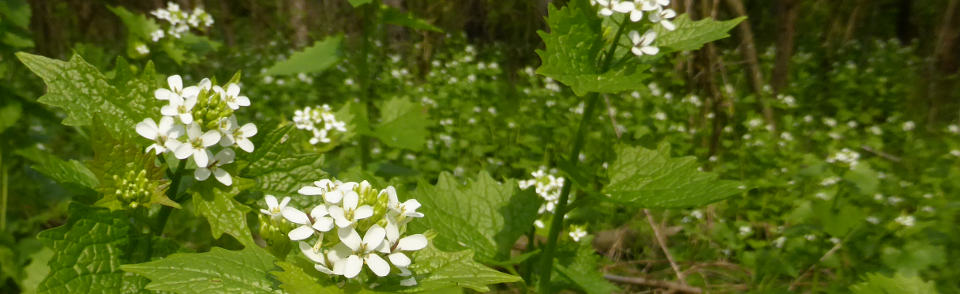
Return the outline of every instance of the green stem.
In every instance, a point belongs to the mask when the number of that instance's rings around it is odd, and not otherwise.
[[[550,279],[552,272],[553,260],[556,250],[558,237],[562,229],[564,216],[567,211],[568,205],[569,195],[572,189],[572,181],[565,181],[557,204],[551,224],[546,245],[543,248],[543,254],[540,260],[540,278],[538,291],[543,292],[549,292]],[[575,164],[579,157],[580,152],[585,142],[585,137],[595,110],[599,101],[599,93],[590,93],[586,103],[586,107],[580,120],[573,147],[567,159]],[[621,24],[614,37],[613,42],[605,55],[601,64],[599,73],[606,72],[609,68],[614,56],[619,41],[624,31],[626,26]]]
[[[167,197],[176,202],[178,202],[182,199],[178,199],[177,195],[183,172],[184,171],[187,160],[180,160],[177,169],[173,175],[171,184],[167,191]],[[157,220],[151,228],[152,232],[158,235],[162,234],[170,214],[172,213],[172,207],[168,206],[162,206],[160,212],[158,213]]]
[[[6,227],[7,202],[8,198],[8,175],[6,166],[3,166],[2,161],[3,156],[1,148],[0,150],[0,177],[2,177],[2,183],[0,183],[2,186],[2,192],[0,192],[2,195],[2,199],[0,203],[0,232],[4,232]]]

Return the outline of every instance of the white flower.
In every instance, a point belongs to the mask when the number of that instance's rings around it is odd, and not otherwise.
[[[198,167],[195,171],[194,177],[199,181],[204,181],[210,176],[211,172],[217,180],[226,186],[230,186],[232,183],[232,177],[227,171],[221,168],[221,166],[232,163],[235,158],[235,152],[229,148],[225,148],[217,153],[214,157],[214,161],[210,163],[205,167]]]
[[[632,31],[628,34],[633,44],[631,51],[634,54],[638,56],[649,55],[654,55],[659,52],[659,48],[651,45],[656,38],[656,34],[653,30],[649,30],[641,36],[637,31]]]
[[[368,205],[363,205],[358,207],[359,195],[352,190],[348,191],[345,191],[342,199],[342,206],[330,206],[330,215],[335,219],[337,227],[344,228],[349,227],[359,220],[371,217],[374,212],[372,207]]]
[[[599,14],[603,16],[611,16],[615,12],[626,13],[632,11],[634,7],[634,3],[629,1],[611,0],[596,0],[596,3],[600,5],[601,7]]]
[[[624,2],[624,3],[620,5],[624,5],[624,8],[629,7],[629,10],[625,11],[621,11],[624,13],[629,13],[629,18],[631,22],[637,22],[643,19],[643,11],[640,6],[637,6],[636,3],[632,2]]]
[[[338,256],[343,259],[334,265],[334,272],[341,272],[345,277],[350,278],[356,277],[362,269],[364,264],[376,275],[382,277],[386,276],[390,271],[390,266],[382,257],[377,254],[377,249],[384,243],[385,231],[381,226],[373,225],[366,232],[362,239],[354,228],[338,230],[338,235],[341,241],[334,249]]]
[[[265,195],[265,200],[267,204],[268,209],[260,209],[261,213],[268,215],[272,217],[278,217],[282,216],[282,210],[286,207],[290,200],[290,197],[285,197],[278,203],[277,199],[275,196],[267,194],[269,195]]]
[[[149,152],[152,148],[157,155],[167,152],[169,150],[175,150],[181,143],[177,139],[185,132],[183,126],[174,123],[173,117],[162,117],[158,126],[153,119],[148,118],[136,125],[136,132],[146,138],[154,141],[154,143],[147,147],[146,151]]]
[[[649,18],[652,23],[658,23],[666,29],[672,31],[676,29],[676,26],[669,20],[676,16],[676,12],[671,9],[662,9],[650,14]]]
[[[148,47],[144,44],[139,44],[135,46],[135,49],[138,54],[145,55],[150,53],[150,51]]]
[[[198,124],[191,124],[187,130],[188,141],[179,145],[174,152],[176,157],[181,160],[193,156],[195,163],[199,166],[207,166],[208,159],[213,156],[211,152],[205,148],[216,144],[220,139],[220,133],[214,130],[208,131],[203,134]]]
[[[311,211],[309,215],[293,207],[287,207],[283,208],[282,213],[283,217],[293,223],[301,225],[288,233],[288,237],[293,241],[302,240],[310,237],[316,232],[325,232],[329,231],[333,228],[334,222],[328,215],[328,208],[323,204],[315,206]]]
[[[226,90],[216,85],[213,89],[218,93],[219,93],[221,98],[231,109],[236,110],[241,107],[250,106],[250,101],[248,97],[239,95],[240,87],[236,84],[232,83],[228,85]]]
[[[906,227],[911,227],[915,225],[915,220],[914,216],[908,215],[902,215],[895,218],[895,222],[896,222]]]
[[[257,129],[255,124],[249,123],[239,127],[235,116],[229,116],[231,117],[221,119],[220,126],[219,128],[223,135],[220,141],[220,146],[231,146],[235,144],[241,149],[247,152],[254,152],[254,146],[252,142],[249,138],[257,134]]]
[[[322,195],[328,191],[332,191],[338,184],[328,179],[324,179],[319,181],[315,181],[313,186],[305,186],[299,189],[298,193],[302,195],[311,196],[318,195]]]
[[[329,256],[334,254],[328,254],[329,257],[335,257],[333,258],[325,258],[324,254],[320,250],[319,246],[311,246],[305,242],[299,242],[299,247],[301,251],[306,257],[315,263],[315,267],[317,270],[326,274],[331,274],[335,273],[331,270],[332,261],[336,260],[335,256]],[[319,245],[322,240],[317,243]]]
[[[152,41],[155,42],[156,42],[163,38],[164,36],[165,35],[163,30],[155,30],[157,31],[153,31],[150,36]]]
[[[416,251],[425,248],[428,244],[427,238],[422,234],[416,234],[400,238],[398,228],[395,223],[388,219],[387,226],[385,232],[386,242],[377,250],[387,255],[387,257],[390,261],[390,263],[400,268],[405,268],[411,264],[411,259],[402,251]]]
[[[161,107],[161,114],[168,116],[175,116],[179,117],[182,123],[190,125],[189,124],[193,123],[192,109],[197,104],[197,96],[192,96],[184,97],[174,94],[168,95],[169,100],[169,104]],[[161,91],[166,89],[161,89],[157,91]]]
[[[903,130],[908,132],[913,130],[915,127],[915,123],[912,121],[907,121],[902,124],[902,128]]]
[[[582,226],[572,226],[572,230],[568,233],[571,238],[576,242],[579,242],[581,238],[587,236],[587,233]]]
[[[395,188],[393,186],[389,186],[379,192],[378,198],[383,195],[386,194],[388,198],[388,207],[393,213],[397,214],[400,220],[406,219],[408,217],[418,218],[424,216],[423,214],[415,211],[422,205],[415,199],[409,199],[401,204],[398,199]]]
[[[199,94],[200,88],[193,86],[184,88],[181,76],[179,75],[174,75],[167,78],[169,89],[163,89],[165,88],[158,89],[154,92],[155,98],[159,100],[171,100],[171,97],[175,96],[179,96],[182,100],[189,97],[193,97],[195,101],[197,95]],[[186,121],[185,124],[189,124]]]
[[[641,3],[641,9],[645,11],[650,11],[660,9],[664,6],[665,6],[669,5],[670,1],[671,0],[637,0],[637,2]]]

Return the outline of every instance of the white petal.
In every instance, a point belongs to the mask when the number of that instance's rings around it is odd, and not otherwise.
[[[169,100],[171,95],[176,95],[170,91],[171,90],[160,88],[162,89],[157,89],[154,93],[155,98],[159,100]]]
[[[234,97],[238,95],[240,90],[239,86],[236,84],[232,83],[227,86],[226,94],[229,96]]]
[[[637,22],[643,19],[643,12],[639,10],[635,10],[630,13],[630,20],[633,22]]]
[[[630,31],[628,34],[629,37],[632,43],[635,45],[640,43],[640,36],[639,32],[635,31]]]
[[[191,96],[189,97],[185,97],[184,100],[184,105],[187,110],[191,110],[194,107],[198,100],[196,96]]]
[[[429,242],[423,234],[415,234],[399,239],[397,246],[397,250],[408,251],[414,251],[422,249],[426,247]]]
[[[403,203],[404,208],[409,212],[411,212],[417,210],[422,205],[415,199],[410,199]]]
[[[388,254],[388,258],[392,264],[398,267],[406,267],[410,265],[411,261],[404,253],[400,252],[396,252],[389,255]]]
[[[385,230],[380,226],[375,224],[368,229],[364,236],[362,241],[368,249],[372,249],[377,247],[383,242],[385,235]]]
[[[309,219],[307,215],[303,212],[295,208],[291,207],[286,207],[281,211],[284,218],[291,222],[298,224],[304,225],[309,223]]]
[[[212,84],[210,80],[211,79],[205,78],[198,83],[199,88],[205,90],[210,90]]]
[[[396,242],[398,240],[399,236],[399,230],[397,225],[389,218],[387,220],[387,224],[385,230],[385,236],[386,238],[391,244]]]
[[[169,105],[163,105],[161,108],[161,114],[165,116],[173,116],[178,114],[176,106],[167,104]]]
[[[329,211],[330,215],[335,221],[336,225],[341,228],[348,227],[353,224],[352,221],[345,218],[344,211],[341,207],[337,206],[329,207]]]
[[[209,151],[205,149],[193,149],[193,158],[198,167],[204,167],[208,166],[209,160]]]
[[[631,50],[632,53],[637,56],[641,56],[644,55],[640,48],[636,47],[632,47]]]
[[[345,261],[345,266],[343,271],[343,275],[348,278],[352,278],[358,275],[362,269],[363,261],[356,255],[350,255]]]
[[[334,226],[334,221],[332,218],[328,217],[320,217],[315,219],[315,221],[312,226],[315,230],[322,232],[327,232],[331,230]]]
[[[229,149],[224,149],[218,152],[214,157],[214,158],[218,163],[218,165],[223,165],[228,164],[233,162],[235,158],[235,152],[231,149],[227,148]]]
[[[148,139],[155,140],[158,134],[158,126],[152,118],[146,118],[146,119],[136,124],[135,128],[137,133],[142,136]]]
[[[251,123],[246,123],[248,124],[243,125],[240,129],[244,137],[251,137],[257,134],[257,128],[255,124]]]
[[[180,120],[185,124],[189,124],[193,123],[193,117],[191,113],[183,113],[179,115]]]
[[[214,145],[220,140],[221,136],[219,132],[214,130],[210,130],[203,134],[201,138],[202,140],[202,144],[204,147],[208,147]]]
[[[298,190],[298,193],[302,195],[309,195],[307,196],[315,195],[319,195],[323,193],[323,189],[320,188],[315,186],[304,186]]]
[[[240,96],[236,98],[236,103],[240,106],[248,106],[252,103],[250,103],[250,99],[246,96]]]
[[[676,29],[676,27],[672,22],[667,20],[664,20],[659,23],[664,27],[664,28],[670,31],[672,31]]]
[[[348,229],[342,229],[338,230],[338,236],[342,243],[346,246],[355,251],[359,249],[361,245],[361,238],[354,228],[350,228]]]
[[[359,195],[355,192],[351,190],[349,191],[344,191],[344,196],[342,200],[343,205],[342,207],[347,210],[356,209],[359,201]]]
[[[400,285],[409,287],[417,285],[417,282],[415,277],[411,277],[407,279],[405,279],[400,281]]]
[[[289,197],[284,197],[281,201],[279,205],[280,208],[286,207],[289,202],[290,202],[291,198]]]
[[[390,268],[389,264],[378,255],[374,254],[367,254],[365,258],[365,262],[368,268],[378,276],[383,277],[390,273]]]
[[[199,167],[201,168],[196,169],[194,175],[196,180],[200,181],[204,181],[209,177],[211,173],[209,169],[203,167]]]
[[[189,86],[191,87],[187,87],[182,90],[182,96],[187,97],[195,97],[199,94],[200,90],[201,89],[196,86]]]
[[[343,198],[343,192],[338,190],[333,190],[335,191],[330,191],[326,192],[323,196],[325,201],[329,203],[335,204],[340,203]]]
[[[183,125],[178,124],[174,124],[174,121],[172,117],[163,117],[165,118],[161,119],[161,123],[160,127],[162,128],[164,123],[163,123],[164,119],[168,119],[169,119],[170,123],[173,124],[172,126],[167,133],[168,139],[176,139],[180,137],[186,133]]]
[[[320,264],[325,264],[325,260],[323,255],[319,254],[313,250],[312,246],[311,246],[305,242],[299,242],[299,247],[302,253],[309,259],[315,263]]]
[[[267,204],[268,208],[272,209],[278,207],[278,203],[276,197],[268,194],[269,195],[265,195],[265,201]]]
[[[357,208],[354,212],[354,219],[357,220],[364,219],[368,218],[373,215],[374,212],[372,207],[368,205],[364,205],[362,206]]]
[[[311,217],[316,219],[321,217],[326,216],[329,214],[326,205],[321,204],[316,206],[311,210],[310,215]]]
[[[617,3],[614,7],[613,10],[617,12],[624,13],[634,10],[634,3],[630,1],[625,1]]]
[[[335,273],[334,272],[325,266],[319,264],[315,264],[315,269],[325,274],[331,275]]]
[[[158,133],[165,134],[169,134],[174,128],[174,122],[172,118],[170,117],[162,117],[159,122],[157,129]]]
[[[659,52],[659,48],[658,47],[646,46],[641,48],[640,49],[646,54],[651,55],[655,55]]]
[[[172,75],[174,76],[169,76],[167,79],[170,89],[175,91],[179,91],[183,88],[182,85],[182,79],[180,75]]]
[[[194,153],[194,149],[189,145],[191,144],[179,144],[174,151],[175,157],[182,160],[187,158]]]
[[[214,175],[215,177],[218,181],[226,186],[231,186],[232,184],[232,178],[230,174],[225,170],[221,168],[216,168],[214,171]]]
[[[391,206],[396,206],[394,205],[397,201],[396,191],[393,186],[388,186],[388,187],[380,191],[379,195],[378,193],[378,198],[379,198],[385,195],[388,197],[388,204]]]
[[[238,140],[237,139],[236,143],[239,148],[249,153],[254,151],[254,146],[251,140],[244,138],[242,138]]]
[[[305,225],[296,228],[288,233],[289,238],[294,241],[303,240],[308,238],[313,235],[314,229],[309,226]]]

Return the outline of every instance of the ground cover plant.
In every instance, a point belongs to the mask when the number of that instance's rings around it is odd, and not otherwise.
[[[416,292],[623,293],[959,293],[960,234],[956,234],[960,172],[959,1],[710,0],[426,1],[411,0],[269,1],[10,1],[0,3],[0,272],[0,291],[7,293],[412,293]]]

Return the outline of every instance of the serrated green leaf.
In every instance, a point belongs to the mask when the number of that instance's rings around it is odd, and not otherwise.
[[[53,250],[47,247],[44,247],[30,255],[31,262],[24,268],[25,277],[20,283],[22,293],[27,294],[37,293],[37,289],[39,285],[50,272],[50,267],[48,264],[54,254]]]
[[[521,281],[520,277],[507,274],[491,269],[473,260],[473,251],[469,249],[455,252],[447,252],[439,250],[431,245],[417,252],[412,255],[414,263],[409,267],[415,274],[418,285],[412,288],[403,290],[402,292],[421,292],[442,290],[454,287],[468,288],[475,291],[484,292],[490,291],[487,285]]]
[[[301,51],[295,52],[285,60],[276,63],[267,70],[263,75],[291,75],[301,73],[317,73],[325,70],[339,61],[342,55],[341,49],[342,35],[338,35],[325,38],[324,40],[315,42],[312,46],[308,47]]]
[[[382,111],[380,122],[373,131],[373,135],[383,143],[392,147],[418,151],[422,149],[428,134],[427,129],[430,125],[427,114],[420,104],[411,102],[407,99],[396,97],[383,104],[380,108]]]
[[[308,274],[301,268],[293,264],[281,261],[276,264],[284,270],[280,271],[274,271],[270,272],[280,283],[280,287],[284,292],[292,294],[307,294],[330,293],[339,293],[343,292],[337,286],[331,285],[326,286],[322,285],[318,279]]]
[[[98,119],[95,119],[90,132],[91,147],[94,151],[94,159],[88,162],[100,183],[96,190],[104,196],[96,202],[97,206],[106,207],[113,210],[129,208],[118,199],[117,190],[122,191],[126,189],[123,184],[123,180],[132,180],[129,176],[143,172],[147,181],[143,189],[149,193],[149,201],[138,205],[160,204],[176,208],[180,208],[179,204],[168,198],[166,194],[170,181],[165,178],[165,170],[155,165],[155,156],[151,153],[145,153],[141,146],[136,145],[135,141],[146,142],[146,139],[115,139]]]
[[[99,182],[93,172],[82,163],[76,160],[64,161],[49,153],[35,148],[23,149],[14,152],[17,154],[33,162],[32,168],[38,172],[61,184],[73,184],[92,189],[96,189],[99,184]]]
[[[120,265],[128,261],[130,256],[134,251],[143,249],[130,247],[131,239],[138,231],[126,220],[130,217],[123,211],[111,212],[105,209],[89,207],[73,203],[70,207],[70,217],[65,225],[41,232],[37,238],[51,241],[54,254],[49,263],[50,273],[37,287],[37,293],[119,293],[131,283],[135,284],[140,282],[138,277],[125,277],[125,273],[120,270]]]
[[[879,273],[868,273],[863,282],[851,286],[850,289],[854,294],[934,294],[938,293],[934,281],[926,282],[921,278],[917,276],[906,276],[899,274],[889,277]]]
[[[265,193],[281,195],[288,194],[295,194],[300,187],[311,184],[312,182],[329,176],[321,168],[324,159],[322,154],[298,154],[294,147],[294,141],[288,138],[293,135],[294,128],[292,125],[284,125],[264,135],[257,145],[257,149],[245,158],[251,162],[242,170],[241,175],[255,180],[257,189]]]
[[[485,172],[481,172],[475,179],[470,180],[464,185],[457,179],[448,173],[442,173],[436,185],[421,183],[412,198],[417,199],[422,205],[421,211],[427,216],[410,224],[413,226],[432,229],[439,234],[434,242],[438,248],[447,251],[454,251],[469,248],[476,252],[480,261],[487,263],[509,259],[510,250],[520,236],[529,231],[537,216],[537,210],[540,204],[540,199],[530,191],[521,191],[515,180],[508,180],[503,183],[498,182]]]
[[[425,20],[417,17],[408,12],[404,12],[392,7],[386,5],[382,5],[382,18],[384,23],[402,26],[414,29],[438,32],[444,32],[439,27],[434,26]]]
[[[718,21],[711,18],[707,18],[696,21],[692,21],[687,14],[683,14],[672,20],[676,27],[675,31],[669,31],[660,26],[656,26],[657,38],[654,45],[661,47],[661,54],[679,51],[697,50],[707,43],[728,37],[728,32],[747,17],[740,17],[724,21]]]
[[[596,14],[596,10],[585,1],[575,0],[569,2],[567,6],[558,9],[552,3],[549,8],[547,23],[550,29],[549,33],[542,31],[538,32],[544,42],[546,49],[537,51],[542,63],[537,73],[550,77],[567,85],[580,97],[590,92],[603,93],[614,93],[641,88],[645,85],[642,81],[648,77],[648,65],[641,64],[636,60],[616,64],[602,73],[598,60],[605,43],[602,37],[602,21]]]
[[[62,123],[69,126],[86,126],[91,124],[95,115],[107,126],[113,136],[119,138],[127,138],[136,137],[134,125],[141,120],[158,114],[158,101],[151,95],[142,95],[142,86],[132,90],[128,88],[119,89],[109,83],[105,76],[78,55],[74,55],[69,61],[61,61],[18,51],[17,56],[30,70],[43,79],[47,87],[47,93],[38,99],[38,102],[62,108],[66,112],[67,116]],[[137,79],[143,81],[140,85],[155,83],[152,69],[145,69]],[[124,79],[128,85],[131,78]]]
[[[698,171],[696,159],[691,157],[670,158],[670,144],[664,143],[656,150],[620,145],[615,147],[617,158],[609,167],[610,182],[603,188],[603,192],[613,200],[637,207],[650,208],[677,208],[702,206],[728,197],[743,191],[739,182],[727,180],[718,180],[718,174]]]
[[[208,221],[214,238],[219,238],[225,233],[232,236],[247,247],[257,247],[253,241],[251,232],[246,223],[246,213],[250,208],[236,201],[234,198],[239,192],[236,187],[217,187],[218,183],[212,183],[208,181],[195,186],[193,197],[193,202],[195,210]]]
[[[274,293],[268,273],[274,269],[274,257],[262,249],[256,246],[249,246],[239,251],[232,251],[217,247],[212,248],[210,252],[200,253],[186,253],[174,254],[162,259],[145,263],[124,265],[119,267],[124,271],[139,274],[151,280],[146,289],[157,291],[168,291],[180,293]]]

